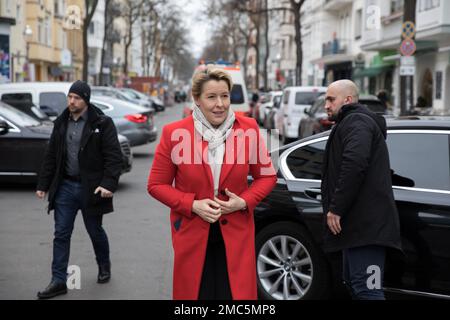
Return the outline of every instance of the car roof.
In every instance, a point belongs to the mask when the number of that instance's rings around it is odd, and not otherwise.
[[[359,100],[366,100],[380,101],[379,98],[374,95],[368,94],[360,94],[359,96]],[[321,99],[325,99],[326,94],[321,94],[317,99],[317,100]]]
[[[289,90],[289,91],[302,92],[315,92],[313,91],[325,92],[327,89],[327,87],[317,86],[298,86],[296,87],[286,87],[284,90],[284,91]]]
[[[389,130],[415,130],[450,130],[450,116],[409,116],[405,117],[400,117],[386,118],[387,128]],[[298,144],[324,137],[328,136],[331,130],[328,130],[315,135],[309,136],[286,145],[284,145],[277,149],[280,154],[290,148]],[[276,150],[271,150],[272,152]]]
[[[148,112],[152,110],[136,104],[122,100],[104,96],[93,96],[90,100],[95,106],[96,102],[105,104],[109,104],[123,109],[124,108],[129,111],[133,110],[136,112]]]
[[[65,92],[69,90],[72,83],[70,82],[17,82],[19,83],[14,83],[0,84],[0,91],[22,90],[25,89],[37,89],[52,90],[56,90],[60,91],[61,89]],[[14,93],[16,92],[12,92],[10,93]]]
[[[415,129],[446,130],[450,130],[450,116],[403,116],[405,117],[386,118],[388,129]]]

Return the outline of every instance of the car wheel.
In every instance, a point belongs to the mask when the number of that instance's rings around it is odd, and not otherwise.
[[[258,294],[260,298],[270,300],[295,300],[322,299],[327,298],[329,291],[330,275],[328,266],[324,256],[307,234],[306,229],[298,224],[290,222],[278,222],[266,227],[256,235],[256,245]]]

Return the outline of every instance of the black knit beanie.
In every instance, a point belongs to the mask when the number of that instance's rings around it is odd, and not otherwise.
[[[72,85],[69,90],[69,93],[74,93],[78,95],[85,101],[88,106],[90,102],[90,100],[91,90],[89,85],[85,82],[80,80],[76,80]]]

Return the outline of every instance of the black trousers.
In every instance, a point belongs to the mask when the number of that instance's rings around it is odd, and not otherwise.
[[[205,261],[203,271],[199,294],[199,300],[232,300],[232,296],[229,282],[226,259],[225,246],[219,224],[219,222],[211,224],[209,234]]]

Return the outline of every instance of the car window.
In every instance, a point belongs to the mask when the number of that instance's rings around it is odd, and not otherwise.
[[[300,179],[304,179],[321,180],[321,174],[323,159],[324,154],[326,145],[326,140],[318,142],[303,146],[298,148],[290,153],[287,158],[286,161],[288,167],[294,177]]]
[[[30,93],[12,93],[8,94],[3,94],[1,100],[7,104],[14,107],[19,110],[34,116],[41,120],[48,120],[48,116],[45,114],[38,108],[34,105],[32,101],[32,97]]]
[[[59,92],[42,92],[39,96],[39,103],[41,107],[44,106],[50,107],[50,108],[59,113],[63,112],[64,110],[67,106],[67,97],[65,93]]]
[[[389,151],[391,169],[393,170],[395,175],[408,179],[412,182],[407,186],[419,188],[445,190],[450,190],[450,140],[449,135],[441,134],[428,134],[422,133],[412,134],[392,133],[388,136],[387,143]],[[395,178],[392,184],[396,184]],[[398,181],[405,181],[405,179],[401,179]]]
[[[19,126],[25,127],[32,126],[37,126],[41,124],[40,122],[28,115],[8,105],[2,104],[0,104],[0,115],[10,121]]]
[[[323,97],[319,97],[316,101],[311,108],[310,113],[310,114],[314,114],[321,111],[325,111],[324,106],[325,108],[325,99]]]
[[[320,92],[297,92],[295,96],[295,104],[298,105],[312,105],[317,98],[324,93]]]
[[[275,108],[279,108],[282,96],[276,96],[273,98],[274,102],[273,100],[273,105]]]
[[[96,101],[97,102],[93,102],[94,105],[103,111],[109,111],[112,109],[108,106],[103,104]]]
[[[231,104],[240,104],[244,103],[244,98],[242,86],[238,84],[234,84],[231,91],[230,96]]]

